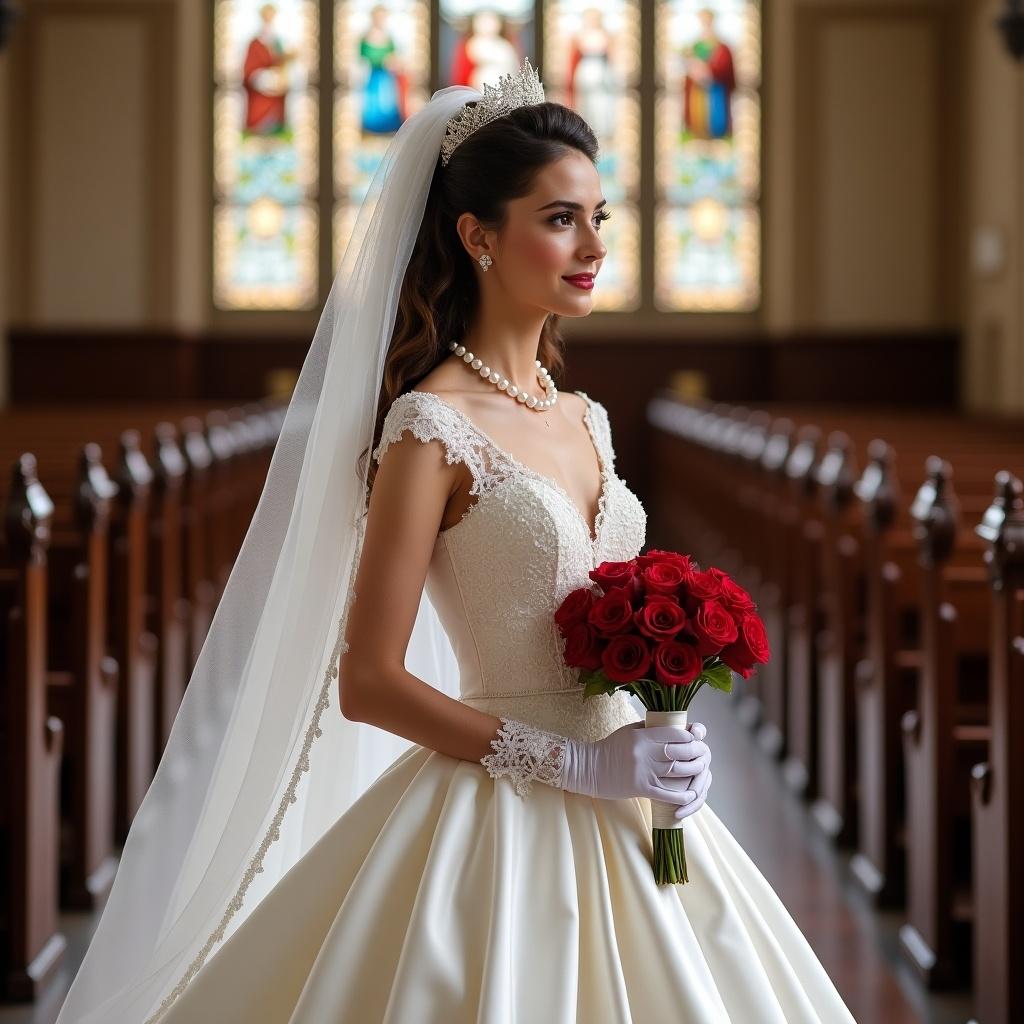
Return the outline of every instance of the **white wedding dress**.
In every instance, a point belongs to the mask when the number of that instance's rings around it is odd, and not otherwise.
[[[163,1016],[160,1024],[537,1024],[661,1024],[666,1021],[693,1024],[841,1024],[854,1018],[780,899],[707,803],[684,823],[689,884],[659,887],[651,871],[651,808],[647,799],[596,800],[538,783],[520,797],[507,777],[492,778],[484,766],[415,745],[402,754],[281,879],[214,953]],[[582,697],[575,671],[566,667],[552,613],[571,590],[589,584],[588,572],[601,561],[634,558],[645,543],[646,514],[639,500],[616,474],[609,422],[603,405],[585,395],[587,424],[603,469],[596,537],[563,487],[504,453],[460,411],[433,393],[407,392],[392,403],[374,459],[405,431],[443,443],[448,461],[463,460],[471,470],[478,500],[456,525],[438,534],[427,578],[428,593],[452,642],[461,672],[461,700],[478,708],[592,742],[640,716],[626,695]]]

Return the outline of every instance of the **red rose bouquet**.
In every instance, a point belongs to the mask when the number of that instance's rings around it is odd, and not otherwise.
[[[764,625],[748,592],[718,568],[700,569],[688,555],[654,549],[626,562],[604,561],[588,574],[597,587],[582,587],[568,594],[554,615],[564,641],[565,664],[580,668],[585,697],[623,690],[634,693],[646,707],[645,726],[686,725],[688,706],[703,684],[731,693],[733,671],[748,679],[756,665],[768,662],[769,649]],[[652,799],[654,870],[658,883],[685,883],[687,879],[682,823],[674,818],[675,805]]]

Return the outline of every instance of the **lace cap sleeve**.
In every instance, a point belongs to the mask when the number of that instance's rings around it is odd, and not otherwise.
[[[596,438],[605,461],[609,469],[614,469],[615,463],[615,453],[613,445],[609,418],[605,406],[597,400],[590,397],[584,392],[578,392],[590,408],[590,417]]]
[[[481,439],[469,428],[459,410],[429,393],[410,391],[398,396],[392,403],[384,420],[380,441],[372,454],[375,461],[379,464],[387,450],[407,430],[421,442],[439,440],[443,445],[446,461],[450,464],[460,461],[468,466],[474,479],[469,493],[478,494],[496,475]]]

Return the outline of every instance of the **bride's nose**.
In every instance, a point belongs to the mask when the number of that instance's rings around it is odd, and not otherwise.
[[[582,259],[595,261],[603,259],[607,252],[607,248],[604,244],[596,227],[580,247],[580,255]]]

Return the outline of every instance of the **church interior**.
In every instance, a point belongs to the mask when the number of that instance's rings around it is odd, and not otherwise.
[[[1024,617],[1024,2],[1006,0],[145,0],[0,0],[0,610],[0,746],[6,758],[0,805],[0,1024],[52,1023],[85,951],[261,491],[289,398],[372,176],[395,131],[440,88],[488,83],[530,58],[550,99],[580,111],[600,141],[599,173],[614,218],[601,228],[608,252],[587,316],[562,318],[566,389],[581,389],[606,404],[616,442],[618,472],[648,509],[647,546],[681,551],[729,573],[755,596],[771,643],[772,660],[699,709],[716,762],[709,801],[781,897],[859,1022],[870,1024],[1011,1024],[1024,1016],[1024,748]]]

